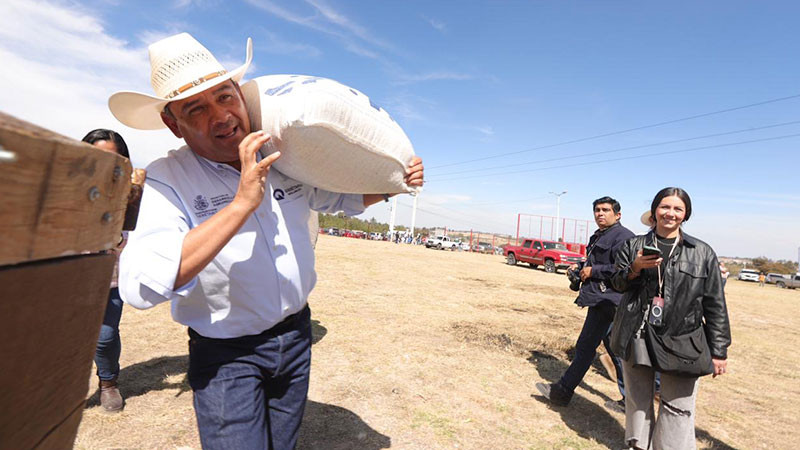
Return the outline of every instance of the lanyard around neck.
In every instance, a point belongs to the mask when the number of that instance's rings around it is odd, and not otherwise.
[[[663,287],[665,280],[666,272],[662,278],[661,269],[661,264],[657,265],[658,275],[659,295],[663,297]],[[680,239],[680,233],[676,237],[669,254],[667,258],[667,262],[671,259],[672,255],[676,248],[677,244]],[[658,247],[658,241],[656,232],[654,234],[654,238],[655,246]]]

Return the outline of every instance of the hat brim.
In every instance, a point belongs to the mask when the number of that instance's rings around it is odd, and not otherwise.
[[[650,210],[647,210],[641,215],[640,220],[642,224],[648,227],[653,227],[655,224]]]
[[[227,81],[232,80],[238,83],[243,77],[252,60],[252,40],[248,37],[245,63],[241,66],[220,76],[193,87],[170,99],[166,99],[142,93],[130,91],[123,91],[115,93],[108,99],[108,105],[111,112],[121,123],[132,128],[144,130],[158,130],[166,127],[161,118],[161,113],[166,104],[187,98],[214,87]]]

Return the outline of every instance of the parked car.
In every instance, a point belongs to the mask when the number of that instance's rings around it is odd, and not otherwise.
[[[776,285],[780,288],[784,288],[795,289],[800,287],[800,274],[795,274],[797,275],[784,277],[783,279],[776,281]]]
[[[327,234],[328,234],[332,236],[339,236],[339,229],[334,227],[332,227],[327,230]]]
[[[743,269],[738,273],[737,279],[741,281],[748,281],[759,282],[759,271],[750,269]]]
[[[437,236],[433,238],[429,238],[426,244],[426,248],[433,248],[441,250],[444,249],[448,249],[452,251],[459,249],[459,243],[455,240],[451,240],[449,236]]]
[[[469,251],[470,248],[469,243],[465,242],[459,242],[459,246],[458,250],[461,251]]]
[[[494,250],[491,244],[486,242],[475,242],[472,247],[472,251],[478,252],[486,254],[490,254],[494,252]]]
[[[524,239],[521,246],[517,246],[509,245],[505,247],[504,254],[509,265],[515,265],[519,262],[524,262],[529,264],[533,268],[543,264],[545,272],[553,273],[560,269],[564,269],[572,265],[585,261],[585,256],[568,250],[562,242],[547,241],[536,239]]]
[[[370,239],[373,240],[379,240],[379,241],[384,239],[382,233],[376,232],[371,232],[369,236]]]
[[[792,278],[790,277],[792,276],[775,273],[767,273],[765,281],[769,284],[777,284],[777,282],[783,280],[787,278]]]

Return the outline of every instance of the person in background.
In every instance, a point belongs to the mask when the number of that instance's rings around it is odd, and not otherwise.
[[[127,239],[127,232],[123,232],[118,246],[111,250],[116,256],[116,260],[104,317],[97,343],[94,361],[97,367],[97,374],[99,379],[100,403],[103,410],[112,413],[121,411],[124,406],[124,401],[120,393],[118,385],[118,377],[120,370],[121,341],[119,331],[119,326],[123,306],[118,287],[119,258]],[[114,131],[106,129],[96,129],[89,132],[82,140],[104,151],[120,155],[129,159],[128,148],[121,135]]]
[[[730,274],[730,272],[722,261],[720,261],[720,268],[722,280],[722,286],[724,290],[728,278]]]
[[[764,273],[765,272],[759,272],[758,280],[760,288],[761,286],[762,288],[765,284],[765,281],[766,277]]]
[[[618,386],[622,399],[606,405],[610,408],[621,412],[624,407],[625,392],[623,382],[622,370],[619,360],[611,351],[607,340],[614,317],[615,311],[623,295],[611,288],[610,280],[615,268],[615,253],[634,234],[620,223],[621,207],[619,202],[611,197],[606,196],[593,201],[593,213],[598,228],[589,240],[586,261],[582,267],[575,265],[569,268],[573,271],[580,269],[580,283],[579,294],[575,302],[579,307],[588,307],[582,330],[577,340],[575,357],[558,382],[552,384],[536,383],[536,387],[550,403],[559,406],[567,406],[573,395],[592,363],[596,355],[596,350],[600,343],[604,342],[614,366]],[[614,373],[608,372],[613,377]]]
[[[627,241],[617,254],[616,268],[611,280],[614,288],[624,294],[616,313],[611,339],[612,350],[623,359],[623,370],[626,392],[625,442],[628,447],[635,449],[696,449],[695,430],[696,402],[700,376],[683,373],[678,368],[671,372],[661,371],[660,407],[656,419],[653,399],[656,356],[647,341],[663,340],[686,342],[687,337],[700,354],[695,361],[710,360],[709,367],[704,368],[715,377],[727,373],[727,350],[731,343],[730,325],[717,257],[710,245],[685,233],[681,227],[692,215],[691,197],[682,189],[669,186],[658,192],[651,203],[650,212],[652,228],[650,232]],[[708,345],[695,345],[694,337],[702,326]],[[645,246],[658,248],[655,254],[643,255]]]

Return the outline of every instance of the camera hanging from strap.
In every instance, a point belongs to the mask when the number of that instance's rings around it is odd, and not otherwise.
[[[662,275],[661,264],[657,265],[658,283],[658,291],[653,298],[649,307],[648,322],[655,327],[659,327],[663,325],[664,304],[664,284],[666,276],[666,268]],[[670,260],[677,246],[680,236],[681,235],[677,235],[667,258],[667,262]],[[656,233],[654,233],[654,245],[658,248],[658,237]]]

